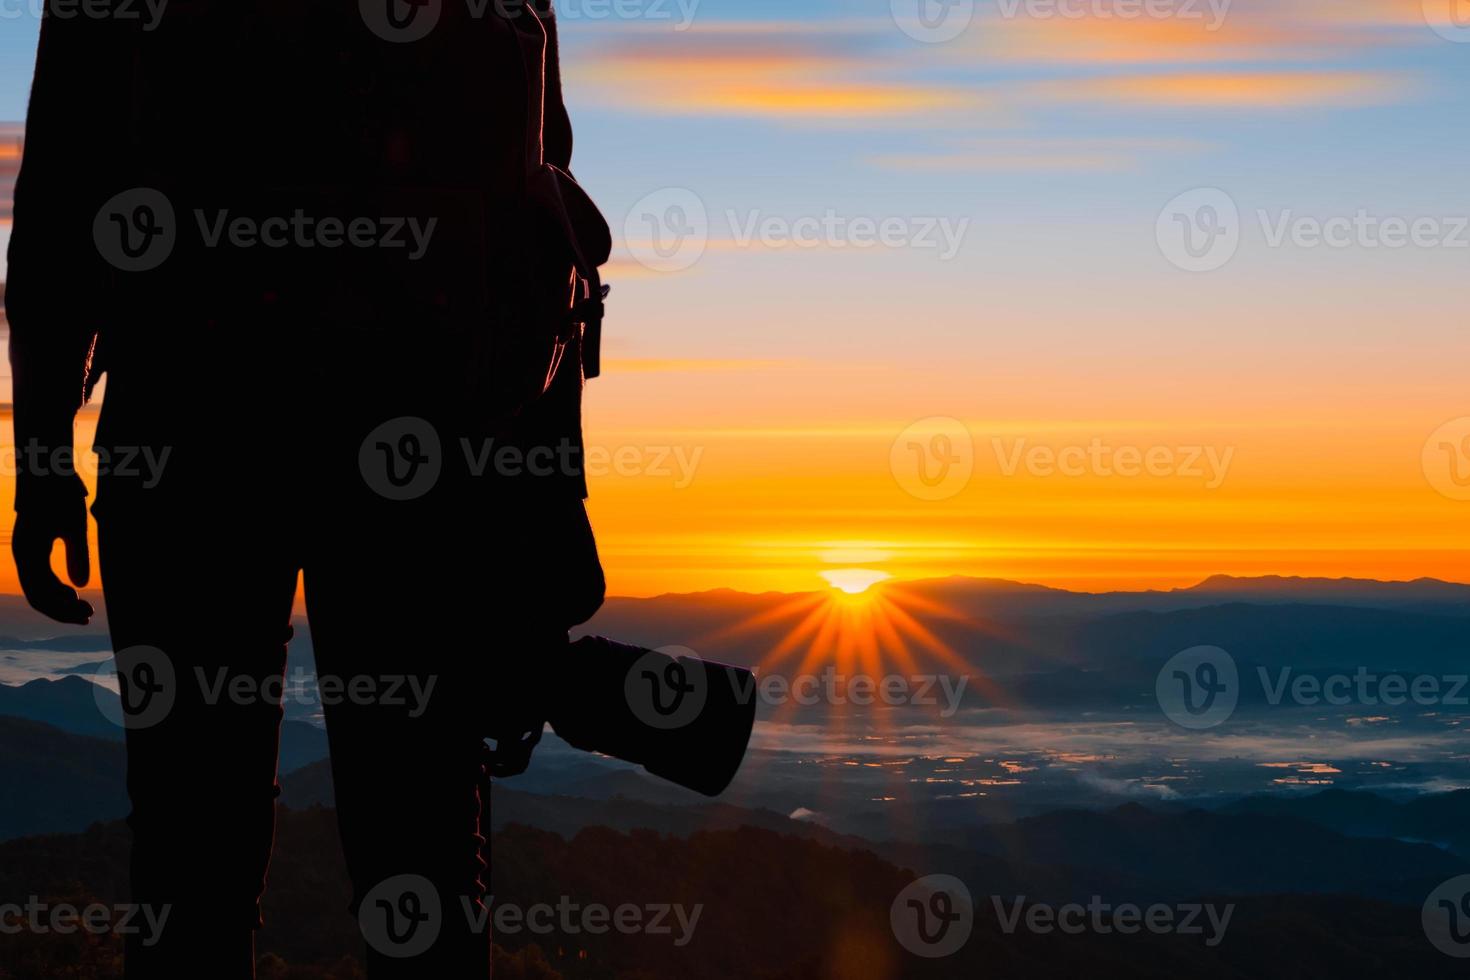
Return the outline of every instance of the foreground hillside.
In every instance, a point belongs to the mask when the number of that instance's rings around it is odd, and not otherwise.
[[[1197,901],[1235,905],[1228,929],[1213,945],[1201,935],[1005,933],[987,890],[994,888],[1007,908],[1027,889],[1025,880],[987,880],[986,862],[960,872],[975,897],[974,931],[961,951],[942,959],[918,959],[897,942],[889,916],[894,900],[922,869],[907,869],[872,853],[752,828],[697,832],[685,838],[591,827],[567,837],[514,824],[494,834],[492,891],[496,905],[658,905],[700,910],[692,930],[661,935],[555,929],[548,934],[499,933],[499,977],[671,980],[705,976],[719,980],[897,980],[908,977],[1049,977],[1081,974],[1146,978],[1356,976],[1417,978],[1461,975],[1460,964],[1425,943],[1416,906],[1343,896],[1196,896]],[[330,809],[283,813],[260,948],[266,980],[354,980],[361,949],[353,921],[342,912],[348,897]],[[123,887],[126,829],[112,822],[78,833],[0,843],[0,903],[34,894],[53,902],[117,901]],[[0,943],[0,978],[63,977],[87,980],[120,977],[115,942],[79,935],[39,935],[23,932]]]

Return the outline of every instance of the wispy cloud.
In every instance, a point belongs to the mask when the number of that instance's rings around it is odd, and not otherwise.
[[[23,135],[23,124],[0,122],[0,226],[9,225],[13,215],[13,192],[21,158]],[[3,264],[0,264],[0,279],[3,279]]]
[[[958,49],[1003,63],[1126,64],[1317,61],[1329,60],[1383,45],[1433,41],[1421,0],[1225,0],[1160,6],[1167,15],[1150,16],[1142,5],[1104,0],[1094,3],[1030,5],[1024,0],[1000,0],[996,16],[988,17],[970,33],[971,43]]]
[[[1417,88],[1415,80],[1409,75],[1372,71],[1336,70],[1328,71],[1267,71],[1193,72],[1081,78],[1030,83],[1025,88],[1023,97],[1045,102],[1099,103],[1114,107],[1159,107],[1283,109],[1324,106],[1344,107],[1393,104],[1412,94]]]
[[[885,72],[892,64],[863,54],[842,39],[822,36],[774,38],[764,31],[729,29],[702,35],[626,41],[585,59],[570,75],[584,97],[620,108],[658,114],[733,115],[785,119],[811,119],[901,117],[938,110],[977,106],[985,100],[980,92],[960,86],[907,80]]]

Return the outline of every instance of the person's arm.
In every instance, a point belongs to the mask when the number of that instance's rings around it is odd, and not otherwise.
[[[542,21],[548,37],[545,58],[545,113],[543,123],[544,152],[546,161],[569,173],[573,147],[572,127],[564,102],[560,70],[559,38],[552,0],[535,0],[535,11]]]
[[[110,282],[109,270],[93,239],[93,222],[110,181],[103,176],[118,154],[123,136],[118,121],[127,111],[115,101],[127,89],[118,35],[90,19],[44,17],[20,171],[16,182],[5,300],[13,383],[13,414],[17,464],[16,523],[11,545],[22,588],[32,606],[51,618],[70,623],[87,623],[93,609],[50,571],[50,552],[58,537],[65,543],[68,575],[76,586],[86,586],[90,575],[87,539],[86,490],[72,463],[75,415],[84,402],[91,357]]]

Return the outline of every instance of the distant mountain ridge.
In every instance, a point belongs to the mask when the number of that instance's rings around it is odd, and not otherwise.
[[[1417,599],[1470,600],[1470,584],[1425,577],[1409,580],[1396,580],[1268,575],[1260,576],[1241,576],[1214,574],[1193,585],[1170,589],[1126,590],[1086,592],[1035,583],[989,577],[958,575],[924,579],[891,579],[873,588],[952,589],[1009,594],[1047,594],[1056,596],[1101,597],[1154,597],[1231,592],[1272,593],[1294,596],[1305,592],[1316,595],[1363,596],[1399,595]],[[794,593],[772,590],[756,593],[722,587],[692,592],[667,592],[644,597],[612,596],[609,601],[628,602],[668,600],[731,599],[743,600],[784,599],[820,594],[827,590],[817,589]]]
[[[113,742],[122,742],[125,731],[108,717],[122,717],[117,694],[73,673],[56,680],[39,679],[17,686],[0,684],[0,715],[42,723],[71,734]],[[286,720],[281,727],[280,768],[282,772],[289,772],[327,756],[326,731],[305,722]],[[110,706],[105,714],[98,700]]]

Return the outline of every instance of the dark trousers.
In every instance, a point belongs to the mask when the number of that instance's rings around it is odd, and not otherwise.
[[[256,693],[281,678],[297,577],[302,578],[318,677],[339,684],[339,697],[323,698],[340,831],[371,978],[487,978],[490,934],[483,911],[482,811],[483,742],[492,721],[520,717],[548,682],[544,658],[602,603],[603,578],[585,508],[580,470],[533,477],[472,466],[487,444],[456,432],[453,373],[402,336],[312,339],[312,332],[252,322],[226,330],[186,333],[112,363],[96,443],[118,461],[139,447],[170,453],[161,475],[119,472],[101,477],[96,505],[102,584],[126,703],[142,705],[141,695],[171,678],[167,711],[141,707],[127,732],[134,902],[171,906],[163,937],[150,947],[129,939],[128,980],[196,976],[230,980],[253,971],[252,939],[271,855],[281,707]],[[520,418],[513,443],[554,446],[578,435],[581,369],[574,358],[550,394]],[[389,679],[412,675],[429,697],[389,703],[372,695]],[[196,390],[211,383],[222,399]]]
[[[493,561],[488,507],[474,513],[442,496],[406,502],[381,499],[355,474],[328,465],[236,467],[213,446],[175,446],[162,483],[146,491],[120,479],[104,479],[96,507],[106,605],[126,703],[133,902],[170,909],[161,937],[130,937],[126,963],[129,980],[193,976],[226,979],[253,976],[253,941],[272,848],[282,673],[298,574],[302,574],[319,679],[340,684],[338,697],[323,696],[342,842],[365,937],[370,977],[488,977],[489,930],[472,926],[482,895],[481,781],[484,666],[495,647],[484,625],[493,607],[494,576],[474,574]],[[410,674],[431,694],[417,704],[400,682],[393,703],[381,703],[387,682]],[[434,932],[426,948],[406,937],[411,928]],[[417,921],[435,908],[438,921]]]

